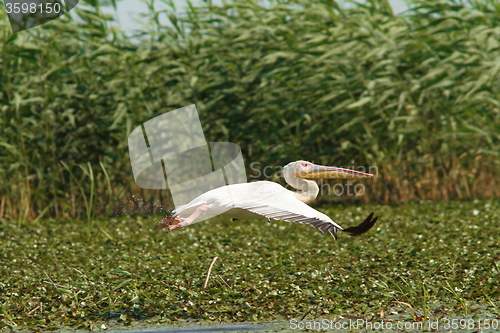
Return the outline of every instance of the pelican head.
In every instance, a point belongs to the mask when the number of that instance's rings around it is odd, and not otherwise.
[[[317,165],[310,162],[304,161],[300,161],[292,162],[288,164],[284,167],[284,173],[303,179],[346,179],[369,178],[375,178],[375,175],[349,169],[327,166]]]

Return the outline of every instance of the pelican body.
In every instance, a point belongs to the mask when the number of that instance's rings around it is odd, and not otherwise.
[[[265,218],[269,220],[280,220],[308,224],[318,229],[323,233],[327,232],[337,239],[336,232],[341,231],[354,235],[359,235],[369,230],[375,223],[378,217],[373,218],[373,212],[368,216],[363,223],[357,226],[344,229],[326,215],[314,209],[307,204],[314,200],[319,193],[319,185],[314,181],[308,179],[340,179],[375,178],[373,174],[365,173],[348,169],[318,165],[305,161],[298,161],[287,164],[283,169],[283,174],[286,182],[297,191],[290,191],[277,183],[266,181],[261,181],[228,185],[211,190],[197,197],[187,204],[177,207],[173,212],[173,216],[166,217],[157,228],[166,228],[170,231],[193,224],[201,220],[200,215],[208,213],[213,216],[221,214],[240,219],[254,219]]]

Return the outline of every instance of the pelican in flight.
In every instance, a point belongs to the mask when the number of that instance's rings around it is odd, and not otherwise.
[[[168,228],[167,232],[199,222],[199,216],[206,212],[213,216],[221,214],[239,219],[247,219],[266,218],[270,220],[280,220],[311,225],[323,233],[327,232],[337,239],[336,231],[342,231],[354,236],[362,234],[372,228],[378,218],[372,212],[360,225],[344,229],[326,215],[306,205],[316,198],[319,192],[318,184],[314,181],[307,179],[340,179],[375,178],[373,174],[365,173],[348,169],[318,165],[305,161],[298,161],[287,164],[283,169],[283,174],[286,182],[297,191],[290,191],[277,183],[266,181],[261,181],[228,185],[211,190],[197,197],[187,204],[177,207],[173,212],[173,216],[168,216],[159,224],[157,228]]]

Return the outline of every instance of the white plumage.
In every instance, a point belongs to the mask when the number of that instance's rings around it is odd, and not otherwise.
[[[263,218],[308,224],[318,229],[322,232],[329,232],[335,239],[337,230],[344,231],[356,235],[366,232],[373,226],[377,219],[373,219],[373,212],[360,226],[344,229],[326,215],[305,204],[315,199],[320,190],[316,182],[304,178],[336,178],[373,177],[373,175],[345,169],[315,165],[309,162],[297,161],[289,164],[283,168],[285,181],[299,191],[291,191],[276,183],[267,181],[261,181],[229,185],[211,190],[197,197],[187,204],[177,207],[173,212],[173,217],[168,217],[159,225],[160,229],[167,226],[169,231],[192,224],[210,217],[222,214],[226,216],[242,219],[250,219]]]

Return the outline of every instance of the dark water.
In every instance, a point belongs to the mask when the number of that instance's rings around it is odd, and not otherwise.
[[[174,328],[162,330],[148,331],[144,331],[126,332],[129,333],[149,333],[147,332],[154,333],[186,333],[225,332],[235,332],[252,331],[256,331],[269,329],[268,327],[255,325],[224,325],[226,326],[207,327],[203,327],[195,328],[197,327],[189,328]]]
[[[158,329],[154,330],[148,329],[133,331],[121,331],[128,333],[199,333],[222,332],[247,332],[269,330],[275,329],[280,325],[276,323],[256,324],[248,324],[235,324],[203,326],[181,327],[183,326],[175,327],[167,327],[163,329]],[[115,329],[111,332],[121,332]]]

